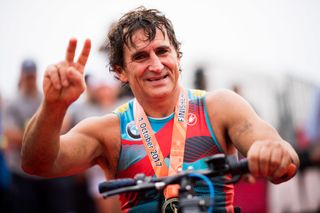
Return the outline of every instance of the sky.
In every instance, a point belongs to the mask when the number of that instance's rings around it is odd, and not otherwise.
[[[178,38],[182,43],[182,49],[183,53],[182,64],[183,73],[182,82],[189,86],[192,82],[192,72],[199,66],[205,67],[209,71],[208,80],[214,85],[210,89],[227,86],[225,78],[229,76],[220,73],[236,73],[238,77],[240,72],[253,74],[257,76],[271,76],[280,77],[288,73],[304,80],[319,83],[320,79],[320,1],[314,0],[271,0],[267,1],[257,0],[208,0],[192,1],[146,0],[142,1],[132,0],[92,0],[88,1],[80,0],[0,0],[0,92],[5,96],[12,96],[16,89],[21,61],[25,58],[33,58],[37,62],[39,70],[39,85],[41,85],[43,73],[47,66],[63,59],[69,38],[77,37],[81,46],[85,38],[91,38],[93,46],[92,52],[87,65],[88,72],[95,72],[107,75],[106,60],[98,50],[104,41],[107,30],[110,24],[130,9],[143,5],[149,8],[156,8],[162,11],[173,23]]]

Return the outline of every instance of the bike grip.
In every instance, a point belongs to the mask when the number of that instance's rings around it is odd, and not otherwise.
[[[247,159],[242,159],[239,161],[239,165],[238,168],[239,166],[239,171],[241,171],[241,174],[249,173],[250,172],[249,168],[248,161]]]
[[[250,172],[249,169],[248,160],[246,159],[242,159],[234,163],[230,164],[230,169],[232,174],[235,174],[240,175],[245,174]]]
[[[99,193],[103,193],[106,192],[123,187],[136,185],[136,181],[134,179],[130,178],[125,178],[121,179],[117,179],[104,182],[100,183],[98,189],[99,187]]]

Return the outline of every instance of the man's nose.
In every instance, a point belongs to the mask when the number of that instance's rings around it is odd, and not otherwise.
[[[164,66],[161,62],[159,58],[156,54],[155,55],[154,53],[150,55],[150,63],[148,69],[151,71],[159,72],[163,70],[162,69],[164,68]]]

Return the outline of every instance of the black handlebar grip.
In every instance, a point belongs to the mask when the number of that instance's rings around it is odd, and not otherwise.
[[[249,168],[248,161],[247,159],[241,159],[239,162],[239,169],[242,173],[243,174],[248,173],[250,172]]]
[[[106,192],[123,187],[136,185],[136,181],[134,179],[130,178],[125,178],[123,179],[117,179],[104,182],[100,183],[99,186],[99,193],[103,193]]]
[[[233,174],[241,175],[244,174],[251,172],[249,171],[248,160],[246,159],[242,159],[240,160],[235,163],[231,163],[229,164],[230,168],[230,172]]]

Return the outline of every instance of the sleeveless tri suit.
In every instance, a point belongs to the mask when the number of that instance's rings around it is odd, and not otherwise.
[[[205,100],[205,91],[188,89],[187,92],[189,100],[189,104],[188,123],[184,156],[183,169],[184,170],[191,166],[195,169],[203,169],[207,168],[205,161],[206,158],[214,154],[223,153],[223,151],[215,136],[209,120]],[[147,176],[155,176],[155,174],[138,131],[135,124],[134,117],[134,101],[132,100],[127,103],[114,110],[120,119],[121,137],[121,148],[117,171],[116,178],[132,178],[138,173],[143,173]],[[138,193],[128,193],[120,195],[121,207],[123,212],[155,212],[157,208],[157,199],[161,196],[160,199],[164,199],[159,193],[151,192],[147,192],[142,196]],[[166,162],[167,166],[169,166],[172,131],[173,127],[174,113],[162,119],[148,117],[150,123],[154,132]],[[224,181],[229,180],[231,176],[224,176],[215,179],[214,183],[215,195],[214,212],[233,212],[233,202],[234,188],[233,184],[225,184]],[[195,190],[199,195],[208,193],[208,189],[206,185],[196,186]]]

